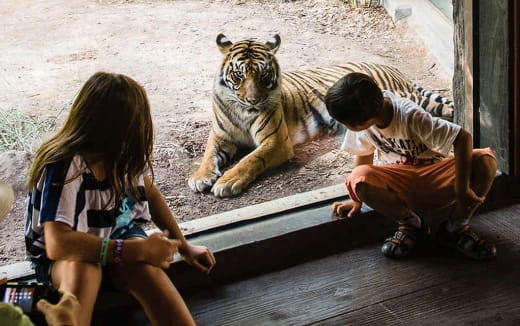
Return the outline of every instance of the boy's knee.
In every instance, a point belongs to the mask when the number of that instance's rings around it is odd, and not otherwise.
[[[497,166],[496,159],[489,155],[484,155],[475,159],[473,165],[473,171],[478,174],[479,177],[491,180],[495,177],[496,173]]]
[[[358,179],[360,177],[370,177],[373,173],[375,171],[374,166],[365,164],[366,165],[360,165],[354,168],[348,178],[352,180]]]
[[[364,182],[359,182],[355,185],[354,189],[356,193],[361,200],[364,200],[366,197],[367,193],[369,190],[370,186],[368,183]]]

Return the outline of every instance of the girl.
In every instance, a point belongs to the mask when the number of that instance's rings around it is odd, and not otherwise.
[[[78,318],[78,325],[90,325],[94,305],[102,279],[106,275],[116,287],[129,292],[139,301],[153,325],[194,325],[193,320],[183,300],[163,269],[168,268],[175,252],[179,252],[187,262],[208,274],[216,262],[213,254],[205,247],[191,245],[186,241],[159,190],[153,183],[153,170],[151,160],[153,144],[153,129],[148,99],[143,88],[128,76],[98,72],[86,81],[74,103],[62,129],[38,149],[29,171],[29,190],[25,232],[27,251],[34,264],[38,281],[51,281],[59,290],[68,291],[77,296],[82,308]],[[151,219],[163,232],[147,236],[137,223]]]

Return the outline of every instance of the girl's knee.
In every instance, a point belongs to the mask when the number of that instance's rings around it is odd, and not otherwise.
[[[101,282],[102,274],[102,270],[99,264],[75,261],[58,261],[55,262],[51,272],[53,282],[57,283],[56,286],[61,286],[62,283],[66,283],[70,286],[76,287],[82,284],[95,284]]]
[[[160,268],[152,265],[141,263],[135,263],[131,264],[126,264],[123,266],[118,266],[112,269],[111,270],[111,276],[113,280],[117,287],[128,290],[147,283],[147,282],[159,279],[166,275],[164,271]]]

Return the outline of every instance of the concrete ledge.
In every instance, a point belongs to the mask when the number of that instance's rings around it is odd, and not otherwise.
[[[384,0],[383,5],[387,12],[394,22],[396,22],[411,15],[412,15],[412,8],[408,1],[404,0]]]
[[[405,23],[414,31],[419,39],[421,39],[425,46],[439,63],[442,69],[447,75],[447,79],[451,79],[453,74],[454,66],[453,23],[436,7],[429,0],[384,0],[383,5],[394,22]]]

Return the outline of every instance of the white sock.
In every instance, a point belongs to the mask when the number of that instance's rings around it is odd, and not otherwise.
[[[466,225],[469,224],[469,218],[464,218],[451,216],[448,220],[446,224],[446,230],[450,232],[453,232],[460,229],[461,228]]]
[[[422,225],[422,221],[420,217],[414,212],[411,209],[409,217],[403,219],[398,221],[399,226],[400,225],[404,225],[409,226],[419,229],[420,229]]]

